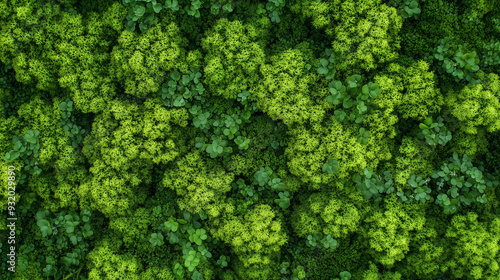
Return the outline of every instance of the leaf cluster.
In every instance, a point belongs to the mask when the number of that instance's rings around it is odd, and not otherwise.
[[[403,5],[400,6],[400,10],[399,11],[401,16],[406,19],[407,18],[415,17],[416,18],[421,12],[420,8],[419,7],[419,3],[415,0],[404,0]]]
[[[338,247],[339,243],[334,239],[332,235],[324,235],[324,234],[320,232],[320,233],[313,235],[309,235],[307,236],[306,245],[313,250],[316,249],[323,249],[321,248],[329,249],[333,251],[334,250]]]
[[[333,159],[328,159],[326,163],[325,164],[324,163],[322,168],[323,172],[325,172],[329,174],[333,174],[337,172],[338,170],[338,164],[337,160]]]
[[[13,137],[13,149],[6,154],[3,159],[8,162],[10,162],[19,159],[23,161],[25,165],[23,170],[27,170],[31,175],[39,175],[42,170],[38,166],[38,162],[36,159],[39,155],[40,143],[38,137],[40,132],[37,130],[28,130],[23,138],[16,136]],[[26,173],[20,177],[20,183],[24,182],[26,177]]]
[[[333,79],[336,73],[335,62],[336,62],[338,58],[338,54],[333,53],[331,49],[326,49],[325,52],[325,58],[320,59],[319,63],[318,61],[318,66],[317,73],[321,75],[325,75],[327,80],[329,80]]]
[[[438,189],[439,194],[437,195],[436,204],[442,206],[445,214],[451,214],[456,213],[459,207],[463,204],[468,206],[472,203],[486,203],[487,201],[485,190],[487,187],[498,186],[499,182],[492,179],[492,177],[483,173],[484,169],[482,166],[478,167],[474,167],[469,156],[464,154],[461,160],[456,152],[449,159],[451,163],[443,163],[440,170],[435,171],[430,177],[437,179]]]
[[[340,272],[339,276],[341,277],[339,278],[335,278],[331,280],[350,280],[352,276],[350,273],[351,272],[346,271],[342,271],[343,272]]]
[[[383,200],[381,194],[389,194],[395,191],[392,174],[388,171],[383,171],[383,176],[375,174],[370,167],[366,167],[363,172],[354,176],[354,181],[357,185],[357,188],[362,192],[363,196],[367,199],[373,198],[375,203],[379,203]]]
[[[432,117],[427,117],[424,122],[419,124],[419,128],[423,131],[417,136],[421,139],[425,139],[427,143],[431,146],[435,146],[438,144],[445,146],[452,138],[451,132],[447,130],[443,123],[443,119],[440,115],[434,123],[433,124]]]
[[[223,268],[227,267],[230,260],[230,257],[229,256],[221,255],[219,258],[218,262],[217,260],[217,265],[218,265],[222,268]]]
[[[158,14],[163,8],[163,6],[155,0],[123,0],[124,5],[130,9],[126,18],[127,22],[125,25],[125,29],[132,32],[136,30],[137,22],[141,31],[142,32],[146,32],[152,25],[156,14]],[[169,1],[167,0],[167,4]]]
[[[472,84],[480,83],[480,79],[475,79],[474,73],[480,69],[479,65],[480,61],[476,51],[469,52],[465,46],[460,44],[458,46],[452,42],[452,38],[447,37],[440,40],[433,57],[441,62],[441,67],[440,71],[450,74],[454,77],[455,82],[459,82],[464,79]]]
[[[84,135],[86,131],[81,127],[75,124],[75,118],[73,114],[72,115],[73,109],[73,101],[67,99],[61,102],[59,106],[61,110],[61,118],[59,124],[63,129],[70,132],[70,136],[72,140],[72,147],[77,148],[79,143],[81,143]]]
[[[398,191],[397,194],[401,201],[406,203],[410,203],[416,200],[417,201],[424,203],[427,201],[432,201],[435,199],[430,196],[431,190],[427,185],[431,178],[423,179],[422,177],[412,174],[408,180],[406,184],[411,189],[402,191]]]
[[[282,9],[284,8],[285,4],[285,0],[268,0],[267,4],[265,5],[262,3],[258,5],[256,13],[259,14],[263,14],[268,13],[268,15],[272,22],[280,23],[281,20],[279,15],[282,14]]]
[[[224,4],[217,1],[217,2],[212,4],[210,8],[211,8],[211,12],[212,14],[221,16],[221,13],[224,14],[228,14],[232,12],[234,9],[232,1]],[[222,12],[221,12],[221,8],[222,8]]]
[[[282,276],[286,276],[290,277],[288,278],[283,277],[282,279],[289,279],[294,280],[303,279],[306,277],[306,273],[303,266],[299,265],[297,265],[295,261],[292,265],[290,262],[282,262],[280,265],[280,272]],[[290,267],[295,267],[290,271],[287,269]]]
[[[253,141],[247,137],[246,132],[241,130],[242,126],[249,123],[253,110],[249,108],[254,106],[248,100],[250,93],[243,91],[238,95],[238,101],[245,106],[242,110],[238,107],[232,109],[233,113],[228,112],[224,112],[220,110],[208,109],[211,105],[206,99],[202,98],[200,100],[201,105],[194,105],[188,104],[189,111],[193,117],[193,125],[201,130],[205,133],[205,137],[195,137],[196,142],[195,147],[210,154],[211,159],[220,156],[229,157],[234,151],[232,143],[235,143],[234,148],[241,150],[247,150]],[[207,142],[208,135],[210,135],[211,142]]]
[[[199,277],[202,275],[196,269],[201,262],[206,261],[213,256],[212,255],[209,250],[210,242],[216,242],[216,240],[212,239],[202,227],[202,225],[199,220],[204,220],[208,218],[203,211],[199,214],[194,214],[184,211],[183,214],[183,218],[177,218],[171,217],[166,221],[154,229],[161,231],[150,234],[149,242],[154,246],[163,246],[165,237],[170,244],[177,244],[183,252],[184,265],[180,265],[177,261],[174,265],[173,270],[176,275],[180,277],[184,277],[185,269],[191,273],[193,278]],[[167,235],[164,237],[162,233],[163,232]]]
[[[327,96],[326,101],[336,106],[342,104],[343,109],[336,109],[334,112],[336,119],[340,122],[345,121],[343,120],[354,121],[360,123],[369,110],[369,106],[374,98],[376,98],[381,92],[377,83],[368,82],[368,84],[362,85],[363,78],[358,74],[347,77],[347,86],[345,86],[339,81],[331,81],[328,85],[331,95]]]
[[[202,77],[202,73],[196,68],[191,68],[191,73],[183,75],[177,71],[171,72],[169,78],[167,82],[163,83],[161,90],[160,95],[164,101],[163,105],[169,107],[184,107],[186,103],[193,100],[201,100],[201,97],[205,89],[200,79]]]
[[[483,68],[484,67],[494,66],[500,64],[500,41],[496,41],[493,39],[488,43],[484,43],[481,58]]]
[[[84,261],[86,253],[89,249],[88,239],[94,234],[90,224],[91,210],[83,209],[79,214],[73,211],[62,211],[58,213],[50,213],[48,210],[40,209],[35,216],[37,224],[40,230],[37,233],[36,238],[40,239],[45,247],[44,253],[45,255],[45,266],[42,270],[45,277],[53,276],[57,279],[68,273],[72,273],[80,263]],[[43,260],[39,262],[43,263]]]

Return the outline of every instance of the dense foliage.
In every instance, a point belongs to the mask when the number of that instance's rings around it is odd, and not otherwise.
[[[0,279],[38,280],[101,279],[283,280],[288,279],[346,280],[353,279],[500,279],[500,4],[495,0],[85,0],[0,0],[0,190]]]

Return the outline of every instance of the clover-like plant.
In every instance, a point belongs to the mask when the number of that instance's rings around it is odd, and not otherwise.
[[[328,159],[328,160],[323,166],[322,170],[327,173],[329,174],[333,174],[337,172],[338,170],[338,162],[334,159]]]
[[[263,14],[268,13],[268,15],[272,22],[274,22],[279,23],[281,20],[279,16],[281,14],[282,10],[285,5],[285,0],[268,0],[268,3],[265,5],[262,3],[257,6],[257,10],[256,13],[259,14]]]
[[[343,271],[339,273],[340,277],[341,278],[335,278],[331,280],[350,280],[352,276],[348,271]]]
[[[480,69],[479,66],[480,61],[476,51],[469,52],[464,45],[458,45],[458,47],[452,42],[452,38],[447,37],[440,40],[433,58],[437,59],[442,62],[442,70],[447,73],[452,75],[456,83],[464,79],[470,83],[473,84],[481,83],[479,79],[475,79],[474,73]]]
[[[483,52],[482,50],[481,60],[483,63],[483,67],[495,66],[496,65],[500,64],[500,41],[495,41],[493,38],[489,43],[485,43],[483,46]]]
[[[284,210],[286,210],[290,205],[290,193],[287,191],[283,191],[285,192],[279,192],[279,199],[275,199],[274,201]]]
[[[149,240],[153,247],[154,246],[160,246],[164,244],[164,236],[160,233],[152,233],[150,238]]]
[[[249,144],[251,143],[251,139],[247,138],[243,136],[239,136],[233,141],[239,146],[237,147],[241,150],[245,150],[249,148]]]
[[[81,143],[83,139],[85,133],[85,129],[75,124],[76,120],[74,115],[72,114],[73,108],[73,102],[69,99],[65,99],[67,100],[61,102],[59,106],[61,110],[61,118],[59,124],[63,129],[70,132],[70,136],[72,140],[72,147],[77,148],[79,143]]]
[[[430,197],[431,190],[427,185],[427,183],[431,180],[428,178],[424,180],[422,177],[418,176],[418,177],[413,174],[412,174],[406,183],[409,186],[413,189],[413,194],[409,197],[421,202],[425,202],[428,201],[432,199],[431,195]],[[400,197],[403,202],[407,201],[407,200],[406,196],[400,196]]]
[[[183,265],[175,262],[173,270],[175,274],[182,278],[185,273],[185,269],[190,272],[192,277],[196,274],[198,265],[212,257],[209,247],[211,246],[212,239],[202,227],[199,219],[203,220],[207,218],[204,213],[194,214],[187,212],[183,212],[183,218],[177,218],[171,217],[157,228],[156,229],[163,231],[171,244],[177,246],[182,252],[184,261]]]
[[[196,68],[191,68],[191,73],[183,75],[177,71],[174,71],[170,73],[169,79],[166,83],[162,84],[161,93],[161,97],[165,100],[163,104],[168,107],[182,107],[186,106],[187,102],[191,102],[193,100],[200,100],[202,95],[205,90],[203,85],[200,80],[202,76],[201,72]]]
[[[374,198],[375,203],[381,202],[382,198],[381,194],[390,194],[395,190],[392,178],[394,177],[388,171],[384,171],[383,176],[375,174],[370,167],[366,167],[361,174],[356,174],[354,177],[354,181],[357,185],[357,188],[362,192],[363,196],[367,199]]]
[[[152,26],[154,19],[154,15],[159,13],[163,8],[163,6],[155,0],[123,0],[124,5],[129,8],[129,12],[126,18],[127,22],[125,25],[125,29],[132,32],[136,30],[137,23],[139,23],[139,28],[143,33]],[[138,3],[140,2],[146,2],[144,3]],[[169,0],[167,0],[168,4]]]
[[[231,13],[234,9],[232,3],[227,3],[223,5],[220,3],[213,3],[211,7],[211,13],[215,15],[220,15],[221,13],[221,7],[222,9],[222,13],[225,14]]]
[[[436,146],[438,144],[445,146],[452,138],[451,132],[445,127],[443,122],[443,118],[439,116],[436,123],[435,121],[433,124],[432,117],[427,117],[424,122],[419,124],[419,128],[423,131],[417,136],[421,139],[425,139],[427,143],[432,146]]]
[[[262,167],[255,173],[254,178],[256,183],[260,186],[265,186],[270,179],[270,178],[273,173],[272,169],[271,168],[266,166],[267,167]]]
[[[91,230],[90,219],[91,214],[90,210],[84,209],[78,214],[72,211],[70,212],[62,211],[58,213],[51,213],[47,210],[41,208],[34,217],[40,230],[37,234],[37,239],[40,239],[43,245],[45,245],[44,251],[45,257],[45,266],[42,270],[45,277],[61,275],[74,271],[79,264],[85,259],[85,252],[90,248],[87,239],[93,235],[93,231]]]
[[[455,152],[449,159],[452,163],[443,163],[440,170],[435,171],[430,177],[437,179],[439,195],[438,195],[435,203],[443,207],[445,214],[454,214],[462,204],[469,205],[472,203],[486,203],[487,199],[484,192],[487,187],[498,186],[499,182],[495,180],[490,174],[483,174],[484,169],[482,166],[478,167],[474,167],[470,158],[465,153],[461,160]]]
[[[228,266],[228,262],[230,261],[230,257],[228,256],[222,255],[218,258],[220,259],[217,261],[217,265],[218,265],[222,268],[224,268]]]
[[[309,248],[314,249],[318,248],[319,249],[325,248],[326,249],[334,250],[338,247],[339,243],[334,239],[332,235],[325,235],[322,233],[317,233],[319,234],[312,235],[308,235],[307,237],[306,244]]]
[[[333,79],[336,73],[336,70],[334,66],[338,58],[337,54],[332,52],[332,50],[326,48],[325,52],[326,58],[322,58],[318,63],[318,66],[317,73],[321,75],[325,75],[327,80],[329,80]]]
[[[188,15],[193,16],[196,18],[198,18],[200,17],[200,13],[199,9],[200,9],[203,2],[199,0],[192,0],[190,5],[183,10],[188,14]]]
[[[403,5],[401,5],[401,8],[400,13],[402,17],[406,19],[406,18],[415,17],[421,13],[421,11],[419,7],[419,3],[415,0],[405,0]]]
[[[38,167],[38,163],[37,159],[39,154],[40,144],[38,137],[40,133],[38,130],[28,130],[23,138],[16,136],[13,137],[13,149],[6,154],[3,159],[8,162],[10,162],[19,159],[25,163],[24,170],[26,170],[32,175],[39,175],[42,170]],[[26,173],[21,173],[19,180],[20,184],[24,183],[27,177]]]
[[[179,0],[166,0],[165,5],[165,7],[175,12],[176,10],[177,12],[180,8],[178,1]]]
[[[336,119],[340,122],[345,120],[354,121],[357,123],[361,123],[362,119],[369,111],[369,106],[373,99],[379,95],[381,91],[379,88],[378,84],[370,82],[368,84],[362,85],[362,77],[359,75],[352,75],[347,78],[347,85],[345,86],[339,81],[333,81],[328,84],[331,95],[327,96],[326,101],[336,106],[342,104],[342,108],[337,108],[334,112]]]
[[[369,136],[370,136],[369,131],[368,132],[365,128],[361,127],[359,130],[360,135],[357,140],[360,143],[364,145],[367,145]]]
[[[299,265],[300,266],[298,266],[292,270],[292,274],[293,273],[291,277],[292,280],[304,279],[306,277],[306,273],[304,269],[304,267]]]

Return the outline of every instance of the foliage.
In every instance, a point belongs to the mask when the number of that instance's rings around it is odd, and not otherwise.
[[[339,246],[338,242],[334,239],[333,239],[332,235],[325,235],[321,233],[313,235],[308,235],[307,237],[306,244],[309,248],[314,249],[318,248],[319,249],[325,248],[326,249],[334,250]]]
[[[226,173],[224,169],[219,166],[209,164],[207,160],[203,159],[199,151],[195,150],[178,159],[173,167],[165,171],[162,182],[162,186],[172,189],[181,197],[177,202],[181,210],[195,214],[199,213],[203,210],[209,217],[216,217],[221,214],[220,203],[224,204],[223,202],[224,194],[231,190],[231,183],[234,179],[234,174],[230,173]]]
[[[347,78],[347,87],[343,85],[340,81],[333,81],[329,83],[329,90],[331,94],[326,99],[328,102],[336,106],[342,103],[343,109],[336,109],[334,113],[339,122],[343,122],[344,120],[353,121],[360,124],[364,117],[369,111],[368,107],[374,98],[375,99],[381,92],[377,83],[368,82],[368,84],[362,85],[362,79],[361,75],[354,75]],[[359,132],[364,136],[364,133]],[[352,109],[350,110],[343,110],[345,109]]]
[[[450,242],[453,257],[449,260],[445,262],[445,265],[452,273],[456,277],[475,279],[493,279],[499,275],[498,256],[498,252],[500,248],[498,244],[500,237],[498,233],[500,222],[498,218],[490,219],[486,222],[482,222],[478,218],[478,213],[470,212],[465,215],[457,215],[453,217],[450,224],[446,230],[446,237]]]
[[[395,189],[393,185],[392,175],[388,171],[384,171],[383,176],[375,174],[371,168],[369,166],[363,170],[363,172],[354,176],[354,181],[357,185],[357,188],[362,192],[363,196],[367,199],[374,198],[374,203],[379,203],[383,200],[381,194],[388,194],[393,193]]]
[[[500,41],[494,41],[492,38],[489,43],[485,43],[483,47],[483,50],[481,56],[482,65],[483,67],[487,67],[494,66],[500,64]]]
[[[448,37],[439,40],[439,44],[436,49],[433,57],[441,62],[441,66],[440,72],[444,72],[452,75],[455,82],[459,82],[464,79],[473,85],[480,83],[480,80],[475,78],[474,73],[480,69],[479,64],[480,60],[475,50],[471,52],[463,45],[457,45],[453,43],[453,39]]]
[[[414,211],[400,211],[404,208],[409,209],[406,206],[398,201],[396,194],[391,194],[384,200],[385,208],[374,212],[365,219],[365,223],[368,223],[368,226],[362,229],[362,235],[369,240],[369,254],[373,256],[380,263],[385,266],[391,266],[397,261],[401,261],[410,249],[409,245],[411,238],[410,232],[422,230],[425,220],[422,209],[418,210],[415,206],[411,209]]]
[[[251,116],[256,109],[253,103],[249,103],[247,99],[250,93],[244,91],[239,95],[244,97],[239,98],[240,102],[227,101],[227,104],[233,104],[232,108],[225,111],[214,109],[209,102],[202,98],[200,99],[201,105],[195,105],[187,104],[186,106],[193,117],[193,125],[203,131],[203,137],[195,137],[195,147],[202,151],[207,152],[211,158],[222,157],[228,158],[232,154],[242,150],[247,150],[252,141],[242,129],[248,123]],[[208,138],[213,141],[207,143]]]
[[[428,117],[424,122],[419,124],[419,128],[423,131],[419,134],[419,138],[423,139],[425,137],[426,142],[431,146],[435,146],[438,144],[445,146],[447,142],[449,142],[452,138],[451,132],[447,130],[443,123],[443,119],[440,115],[437,119],[437,122],[433,123],[432,117]]]
[[[351,279],[351,275],[348,271],[344,271],[340,273],[340,278],[331,279],[334,280],[349,280]]]
[[[333,174],[338,171],[338,162],[334,159],[328,159],[328,160],[323,166],[323,171],[329,174]]]
[[[404,2],[404,6],[402,7],[401,14],[404,17],[402,18],[416,17],[416,15],[420,14],[421,11],[419,7],[418,6],[419,3],[417,1],[413,0],[405,0]]]
[[[201,72],[197,69],[192,68],[189,74],[182,75],[177,71],[171,72],[168,81],[162,84],[161,93],[162,99],[166,99],[163,105],[170,107],[182,107],[186,105],[186,99],[188,102],[194,99],[199,101],[205,89],[203,85],[200,80],[199,80],[202,76]]]
[[[400,198],[402,202],[409,203],[413,202],[415,200],[424,203],[430,200],[434,202],[434,198],[430,196],[432,190],[426,185],[430,181],[430,177],[424,180],[422,177],[412,174],[407,182],[407,186],[412,187],[408,190],[402,191],[398,191],[397,194]]]
[[[457,212],[461,205],[465,205],[469,206],[473,203],[484,203],[488,202],[485,192],[487,188],[500,185],[498,181],[492,179],[491,175],[487,174],[483,174],[484,169],[482,166],[478,167],[474,167],[470,158],[465,153],[461,160],[455,152],[449,159],[450,163],[443,163],[440,170],[434,172],[430,177],[437,179],[438,188],[437,189],[439,193],[436,200],[436,204],[440,205],[443,209],[445,214],[452,214]]]
[[[230,261],[230,257],[229,256],[221,255],[218,260],[217,263],[221,268],[224,268],[228,266],[228,262]]]
[[[460,129],[468,134],[477,134],[483,130],[490,132],[494,132],[500,130],[500,121],[499,117],[500,101],[499,95],[500,91],[500,85],[498,75],[493,73],[487,74],[479,72],[478,74],[484,83],[471,86],[467,86],[458,91],[450,91],[446,96],[447,100],[447,107],[450,108],[451,114],[457,118],[460,122]]]
[[[0,205],[9,211],[0,214],[0,279],[208,279],[234,280],[239,279],[500,279],[499,221],[500,107],[499,57],[500,9],[496,0],[327,0],[191,0],[53,1],[17,0],[0,2],[0,146],[2,171],[16,169],[0,176]],[[16,257],[15,275],[8,270],[13,249]]]
[[[42,171],[38,166],[38,161],[35,159],[39,157],[40,143],[38,137],[41,131],[35,130],[27,130],[27,131],[23,138],[16,136],[15,135],[13,139],[14,149],[7,153],[5,155],[3,159],[8,162],[13,161],[19,159],[23,161],[25,165],[24,169],[28,171],[32,175],[39,175]],[[25,182],[27,176],[25,173],[20,179],[19,183],[21,184]]]
[[[56,279],[77,270],[81,265],[84,260],[89,247],[88,239],[94,234],[90,221],[91,211],[84,208],[80,214],[73,211],[62,211],[58,213],[50,213],[48,210],[42,209],[37,212],[35,217],[40,231],[37,232],[36,238],[45,246],[44,255],[41,259],[46,261],[41,261],[43,269],[43,273],[44,277],[52,276]]]
[[[337,59],[336,54],[333,53],[330,49],[326,49],[325,51],[326,59],[324,58],[320,59],[318,63],[318,68],[317,73],[321,75],[325,75],[327,80],[333,79],[336,73],[336,70],[334,66]]]
[[[235,99],[240,92],[244,90],[253,91],[255,86],[260,79],[259,74],[259,68],[264,62],[264,53],[262,45],[258,40],[265,30],[265,26],[260,32],[255,26],[243,23],[239,21],[231,21],[224,18],[219,20],[212,28],[206,31],[206,34],[201,43],[203,50],[207,53],[205,60],[204,74],[205,78],[203,82],[207,85],[208,90],[215,96],[221,96],[228,99]]]
[[[201,217],[202,221],[208,217],[196,214],[194,215],[188,212],[183,212],[183,218],[177,218],[171,217],[157,229],[166,233],[165,239],[167,239],[170,244],[177,244],[177,250],[182,250],[182,257],[184,260],[183,266],[176,261],[173,268],[174,273],[179,277],[183,277],[185,273],[192,273],[193,277],[200,273],[197,269],[201,262],[205,262],[212,257],[211,246],[212,238],[208,236],[206,230],[202,228],[202,224],[198,221]],[[151,236],[149,240],[152,246],[160,246],[164,245],[164,235],[160,232],[151,233]]]
[[[82,142],[85,131],[82,127],[75,124],[75,116],[71,114],[73,110],[73,102],[67,98],[66,100],[60,103],[61,115],[61,119],[59,125],[63,127],[63,129],[70,132],[70,136],[72,140],[72,144],[73,148],[77,148],[80,143]]]
[[[325,114],[324,97],[324,93],[320,89],[316,89],[318,77],[315,73],[312,73],[306,69],[308,53],[311,51],[309,44],[304,44],[303,48],[297,48],[289,49],[277,55],[271,56],[270,63],[263,64],[260,69],[260,73],[263,77],[262,81],[258,86],[255,92],[255,96],[258,107],[267,114],[274,120],[282,120],[284,124],[289,127],[295,124],[303,124],[309,121],[321,121]],[[308,90],[313,87],[315,90]]]
[[[110,59],[109,76],[123,84],[124,93],[136,97],[135,100],[144,101],[144,98],[154,95],[161,89],[162,93],[166,93],[169,89],[164,84],[165,78],[169,73],[167,84],[172,80],[172,72],[179,71],[188,77],[181,80],[182,86],[187,86],[182,82],[194,80],[195,87],[197,83],[191,75],[197,76],[197,72],[188,73],[190,68],[187,64],[192,64],[195,68],[195,62],[190,60],[196,60],[196,54],[186,52],[184,48],[187,44],[187,40],[181,36],[181,31],[175,22],[168,23],[163,21],[163,23],[154,25],[149,32],[142,35],[125,31],[120,34],[117,39],[117,43],[114,47],[110,55]],[[200,85],[195,89],[200,90]],[[192,85],[189,89],[193,89]]]
[[[95,118],[92,127],[92,135],[85,139],[82,152],[92,164],[91,175],[79,185],[78,192],[83,202],[90,206],[96,207],[107,216],[123,215],[130,211],[133,206],[144,202],[147,196],[145,192],[139,191],[140,185],[150,183],[154,164],[165,163],[175,160],[179,153],[176,142],[184,137],[177,127],[183,127],[187,126],[188,113],[183,109],[177,109],[167,110],[160,105],[149,101],[142,105],[138,105],[125,102],[115,101],[110,106],[106,114],[102,114]]]
[[[138,0],[123,0],[124,5],[129,8],[129,12],[126,18],[127,22],[125,25],[125,29],[129,31],[135,31],[138,22],[139,29],[144,32],[153,25],[154,19],[154,15],[159,13],[163,8],[163,6],[155,0],[144,0],[146,1]],[[138,2],[146,2],[143,4]]]

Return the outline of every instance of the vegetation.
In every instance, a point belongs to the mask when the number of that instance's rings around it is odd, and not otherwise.
[[[433,279],[500,279],[500,7],[497,0],[161,0],[46,0],[0,0],[0,169],[0,208],[0,279],[30,280],[175,279],[208,280],[262,279],[266,280]]]

